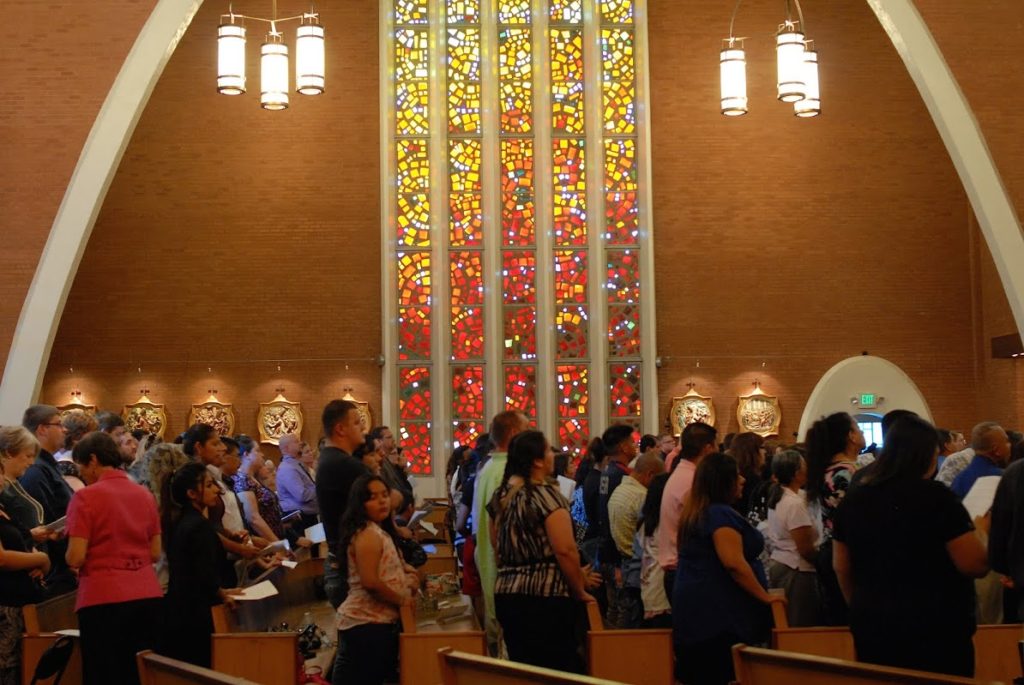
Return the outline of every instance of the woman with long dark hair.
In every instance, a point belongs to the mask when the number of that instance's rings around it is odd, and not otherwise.
[[[816,421],[807,432],[807,476],[806,491],[808,506],[813,518],[819,518],[821,529],[819,552],[815,565],[821,594],[821,616],[825,625],[847,625],[848,611],[837,581],[832,563],[832,534],[834,513],[846,495],[857,467],[856,458],[865,445],[865,438],[857,423],[846,412],[838,412]]]
[[[669,473],[663,473],[656,476],[649,484],[641,515],[639,535],[642,552],[641,561],[641,597],[644,609],[644,628],[671,628],[671,608],[664,586],[664,572],[657,560],[658,556],[657,540],[655,533],[660,522],[660,512],[663,493],[669,477]]]
[[[137,684],[139,680],[135,657],[137,652],[154,647],[159,633],[162,593],[153,565],[161,556],[161,535],[159,517],[154,500],[146,489],[132,482],[122,467],[123,459],[112,437],[99,431],[87,435],[73,448],[72,456],[87,487],[75,493],[68,508],[67,521],[68,548],[66,554],[67,565],[80,573],[76,599],[83,667],[84,685]]]
[[[767,592],[767,580],[759,557],[764,547],[764,538],[733,507],[742,492],[743,481],[734,458],[726,454],[714,453],[704,458],[697,468],[693,485],[683,506],[679,529],[679,557],[673,595],[673,638],[676,657],[676,678],[686,685],[725,685],[735,678],[731,649],[734,643],[760,644],[767,641],[771,618],[768,606],[771,602],[784,600]]]
[[[515,661],[582,674],[583,669],[577,654],[574,632],[577,603],[597,601],[586,591],[586,574],[580,564],[567,503],[553,478],[554,454],[542,432],[529,430],[516,435],[510,443],[503,481],[488,505],[498,570],[495,592],[496,615],[503,630],[509,657]]]
[[[161,654],[207,668],[212,665],[211,638],[213,627],[210,607],[225,602],[232,605],[231,592],[220,587],[221,572],[226,562],[226,553],[213,525],[207,518],[208,510],[220,504],[220,486],[203,463],[194,462],[183,465],[165,478],[162,497],[162,524],[170,573],[164,628],[159,650]]]
[[[898,418],[888,431],[883,449],[870,472],[849,492],[836,513],[833,534],[834,565],[844,595],[850,606],[850,625],[859,661],[972,677],[974,672],[975,597],[972,579],[982,577],[988,572],[987,553],[965,509],[945,485],[933,481],[938,451],[938,436],[931,424],[915,415]]]
[[[416,570],[403,562],[395,541],[396,533],[392,519],[391,492],[386,482],[378,475],[368,474],[359,477],[354,483],[340,522],[337,554],[341,572],[346,574],[349,588],[347,596],[337,609],[339,643],[333,676],[334,685],[378,685],[395,677],[398,659],[399,607],[412,602],[413,592],[420,586]]]
[[[744,432],[734,437],[729,452],[737,461],[739,470],[745,481],[742,494],[736,505],[737,510],[746,518],[750,513],[754,491],[758,489],[762,482],[762,477],[765,461],[764,437],[752,432]]]

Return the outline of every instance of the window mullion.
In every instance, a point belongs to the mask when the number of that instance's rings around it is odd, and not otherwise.
[[[555,373],[556,361],[553,253],[551,95],[550,70],[547,62],[550,49],[548,35],[548,0],[533,0],[532,7],[533,98],[534,144],[534,201],[536,226],[537,358],[536,391],[537,425],[555,443],[558,439]]]
[[[395,237],[395,206],[397,194],[395,186],[396,170],[393,135],[395,130],[395,114],[394,110],[395,90],[393,47],[392,38],[394,31],[392,0],[381,0],[379,4],[380,19],[379,28],[380,129],[380,161],[382,172],[380,181],[381,201],[381,262],[382,326],[382,346],[385,362],[381,372],[381,420],[397,433],[399,420],[398,407],[398,358],[397,301],[395,295],[395,285],[397,278],[397,247]]]

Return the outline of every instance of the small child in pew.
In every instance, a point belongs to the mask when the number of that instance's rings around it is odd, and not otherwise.
[[[337,555],[343,572],[347,574],[349,589],[347,597],[338,608],[338,649],[333,675],[333,685],[378,685],[395,680],[398,659],[399,607],[412,604],[414,592],[419,589],[419,578],[414,569],[403,561],[398,551],[389,487],[379,475],[367,474],[356,480],[340,523]]]

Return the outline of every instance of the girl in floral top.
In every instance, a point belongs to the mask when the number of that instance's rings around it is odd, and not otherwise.
[[[487,506],[491,517],[491,536],[495,543],[498,573],[495,589],[496,610],[510,658],[515,661],[571,672],[583,673],[574,638],[574,624],[578,601],[591,602],[597,601],[586,591],[587,574],[580,564],[567,503],[553,478],[554,455],[548,442],[540,431],[526,431],[517,435],[510,444],[503,483]]]
[[[349,588],[347,596],[337,610],[339,638],[333,681],[335,685],[375,685],[394,680],[398,659],[399,606],[412,603],[413,592],[420,586],[416,570],[403,562],[394,541],[395,531],[392,518],[390,489],[380,476],[369,474],[358,478],[352,487],[346,510],[340,522],[338,556],[347,575]]]
[[[807,502],[812,514],[819,512],[821,528],[821,541],[816,566],[821,593],[823,622],[827,625],[846,625],[848,621],[846,604],[842,596],[832,565],[832,535],[834,514],[846,494],[855,471],[857,455],[865,448],[865,438],[857,423],[846,412],[837,412],[815,422],[807,432]]]

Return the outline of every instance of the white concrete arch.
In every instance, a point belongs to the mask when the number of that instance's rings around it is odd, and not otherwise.
[[[84,147],[56,217],[19,318],[0,387],[0,423],[19,421],[22,410],[37,399],[63,308],[95,220],[124,151],[152,91],[174,49],[200,7],[203,0],[159,0],[135,42],[104,103]],[[924,21],[910,0],[866,0],[899,52],[933,118],[967,192],[995,262],[1019,329],[1024,336],[1024,268],[1024,241],[1017,217],[971,110]]]
[[[69,292],[98,214],[125,150],[150,96],[168,61],[204,0],[158,0],[127,56],[91,128],[57,213],[20,314],[0,386],[0,424],[19,423],[24,409],[36,401],[46,369],[52,345]]]
[[[867,355],[862,355],[843,360],[828,370],[817,383],[805,406],[798,430],[798,439],[802,441],[811,425],[823,416],[837,412],[846,412],[852,415],[863,411],[882,414],[894,409],[907,409],[932,422],[932,416],[927,401],[914,382],[900,367],[883,358]],[[864,410],[852,403],[861,393],[872,393],[881,398],[878,407]]]

